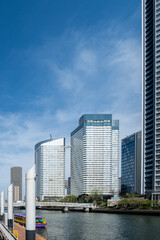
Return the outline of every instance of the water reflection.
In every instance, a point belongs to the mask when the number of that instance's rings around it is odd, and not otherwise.
[[[160,229],[159,225],[160,217],[154,216],[125,215],[109,214],[89,213],[75,212],[63,213],[59,211],[52,211],[38,210],[36,214],[47,218],[47,229],[42,229],[37,230],[37,232],[50,240],[110,240],[114,239],[119,240],[152,240],[160,240]]]

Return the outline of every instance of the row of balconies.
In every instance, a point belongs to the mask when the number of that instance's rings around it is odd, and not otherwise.
[[[146,2],[145,12],[150,11],[151,8],[153,8],[153,2],[151,0]]]
[[[147,27],[150,23],[151,24],[150,18],[151,19],[152,18],[153,20],[153,11],[151,7],[150,11],[149,11],[145,14],[145,18],[146,20],[145,24]]]
[[[156,2],[156,8],[160,8],[160,1],[158,0]]]
[[[160,102],[160,97],[156,97],[157,104],[158,103]]]
[[[158,22],[160,18],[160,17],[159,13],[156,17],[156,22]]]
[[[150,52],[150,54],[145,54],[145,62],[154,60],[152,59],[153,57],[153,52],[154,51]]]
[[[153,119],[153,113],[149,115],[147,114],[145,117],[146,122]]]
[[[152,83],[153,81],[153,72],[150,74],[145,75],[145,78],[146,84]]]

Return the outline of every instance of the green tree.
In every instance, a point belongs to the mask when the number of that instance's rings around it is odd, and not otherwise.
[[[101,192],[97,190],[95,190],[90,194],[89,195],[88,201],[91,203],[96,203],[96,204],[102,201],[103,200],[103,196]]]
[[[152,202],[150,200],[146,199],[134,198],[136,199],[132,198],[124,198],[126,199],[122,199],[119,203],[118,205],[120,208],[131,209],[150,209],[152,205]]]
[[[70,195],[66,196],[62,199],[59,201],[64,202],[68,202],[73,203],[77,202],[77,196],[73,195]]]

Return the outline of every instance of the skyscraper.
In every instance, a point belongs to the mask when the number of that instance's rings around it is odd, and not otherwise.
[[[41,200],[48,200],[53,198],[54,197],[64,197],[65,193],[65,187],[64,183],[65,177],[65,139],[63,138],[58,139],[54,140],[51,137],[51,139],[40,142],[35,145],[35,156],[36,172],[37,176],[36,183],[36,196]]]
[[[160,191],[160,0],[143,0],[142,3],[143,4],[142,9],[142,31],[143,37],[142,35],[143,42],[142,46],[143,52],[143,58],[142,56],[143,64],[142,70],[143,76],[142,75],[143,82],[143,144],[143,157],[142,180],[142,193],[149,191]]]
[[[79,125],[71,134],[71,194],[77,195],[77,196],[84,193],[89,194],[95,191],[99,191],[105,195],[118,195],[119,189],[118,183],[119,171],[119,120],[112,120],[112,114],[84,114],[79,120]]]
[[[11,185],[13,182],[14,191],[13,193],[14,197],[14,201],[18,201],[20,200],[21,202],[22,198],[22,168],[20,167],[12,167],[11,170],[11,174],[10,181]]]
[[[141,194],[141,131],[139,131],[123,139],[122,138],[121,147],[121,192],[123,195],[127,193],[136,193]]]

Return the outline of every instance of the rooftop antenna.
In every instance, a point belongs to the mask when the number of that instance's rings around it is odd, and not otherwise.
[[[53,140],[52,134],[50,134],[50,139]]]

